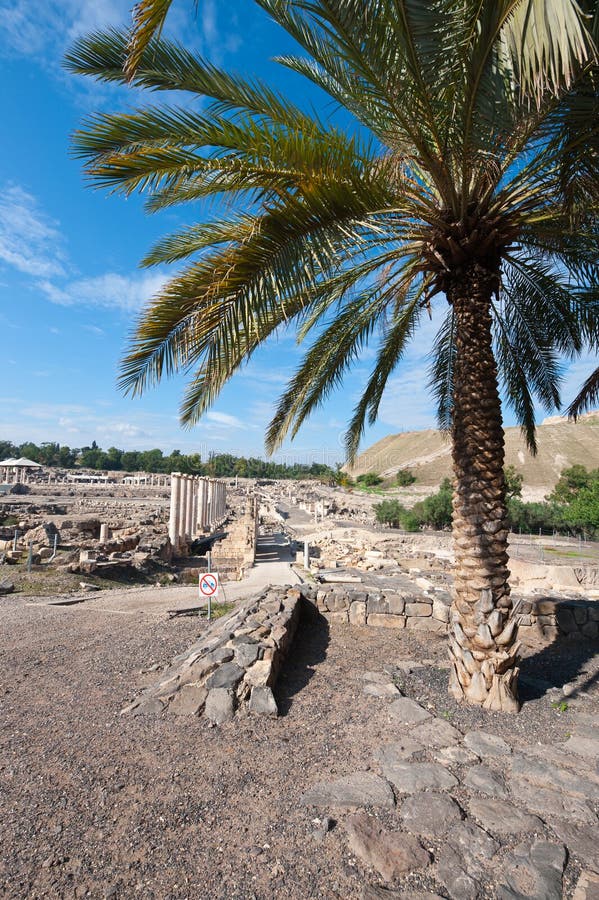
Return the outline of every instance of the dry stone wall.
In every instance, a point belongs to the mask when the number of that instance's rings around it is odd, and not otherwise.
[[[239,712],[277,716],[278,710],[272,690],[298,624],[306,593],[290,586],[277,586],[270,588],[243,604],[232,615],[214,622],[195,644],[175,659],[159,680],[121,712],[135,715],[165,713],[180,715],[203,715],[216,725],[232,719]]]
[[[595,640],[599,637],[599,602],[592,600],[543,596],[536,598],[530,598],[520,601],[518,606],[519,622],[519,638],[526,646],[540,642],[549,643],[561,636]]]
[[[122,713],[151,714],[203,715],[215,725],[232,720],[237,713],[277,716],[278,710],[273,690],[282,664],[292,643],[301,615],[316,610],[330,621],[349,625],[405,629],[440,634],[447,632],[450,609],[450,593],[438,589],[420,590],[406,578],[391,589],[382,589],[376,585],[359,582],[293,586],[272,586],[244,603],[232,614],[212,624],[196,643],[175,659],[159,680],[124,709]],[[538,646],[539,642],[548,644],[562,634],[582,639],[597,639],[599,631],[599,604],[593,601],[540,597],[517,602],[516,611],[520,621],[519,637],[525,645]]]
[[[320,586],[316,593],[316,604],[319,611],[327,616],[333,621],[346,622],[352,625],[383,627],[397,629],[407,628],[413,630],[441,633],[446,631],[449,614],[450,598],[446,592],[438,591],[432,596],[416,590],[382,590],[365,584],[355,585],[334,584]]]

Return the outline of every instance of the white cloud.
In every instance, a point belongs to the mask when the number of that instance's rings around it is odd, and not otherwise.
[[[224,426],[228,428],[241,428],[248,427],[246,423],[243,422],[235,416],[229,414],[216,411],[208,411],[205,417],[209,422],[219,426]]]
[[[0,195],[0,259],[7,265],[25,274],[38,278],[47,278],[65,275],[64,256],[62,248],[63,240],[58,227],[58,223],[48,217],[40,208],[35,198],[19,186],[9,184]]]
[[[130,23],[132,3],[128,0],[47,0],[43,3],[36,3],[31,0],[5,0],[0,5],[0,32],[3,36],[2,45],[21,55],[41,58],[61,56],[65,49],[80,35],[102,28]]]
[[[162,273],[155,272],[151,273],[142,272],[131,276],[126,276],[115,273],[108,273],[98,276],[74,280],[61,287],[46,279],[37,283],[38,288],[55,304],[66,306],[80,305],[129,311],[137,311],[155,295],[166,283],[167,277]]]

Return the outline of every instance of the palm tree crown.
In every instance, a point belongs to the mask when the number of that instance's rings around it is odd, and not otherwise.
[[[472,498],[485,496],[484,479],[496,486],[481,518],[496,518],[494,546],[501,571],[490,572],[479,592],[492,591],[491,609],[503,602],[500,635],[510,610],[505,567],[503,458],[497,376],[534,449],[534,397],[548,408],[559,405],[560,355],[572,356],[599,339],[597,231],[599,136],[594,33],[599,33],[598,20],[571,0],[258,0],[259,5],[297,41],[302,53],[277,60],[322,88],[361,125],[352,133],[320,120],[259,81],[239,78],[167,41],[150,38],[168,10],[168,0],[146,0],[138,5],[136,37],[112,31],[80,40],[66,59],[71,71],[155,90],[179,90],[211,100],[201,113],[182,106],[146,106],[131,114],[97,116],[75,135],[74,145],[94,183],[125,192],[146,191],[150,211],[219,195],[228,198],[227,212],[165,238],[150,251],[143,264],[189,261],[144,311],[122,368],[121,385],[137,393],[177,369],[193,372],[182,404],[182,421],[193,425],[254,350],[283,324],[297,323],[299,339],[314,338],[280,402],[266,436],[270,451],[298,427],[340,379],[368,341],[377,342],[376,361],[346,433],[348,456],[355,455],[366,421],[374,421],[390,373],[396,368],[423,315],[441,310],[440,328],[432,350],[431,379],[441,424],[454,430],[456,478],[468,490],[456,498],[456,520],[465,527],[476,519]],[[491,672],[463,675],[472,700],[494,681]],[[490,447],[490,467],[473,475],[477,457]],[[473,421],[479,409],[489,412],[484,428]],[[486,618],[479,642],[490,646]],[[481,355],[470,353],[480,340]]]

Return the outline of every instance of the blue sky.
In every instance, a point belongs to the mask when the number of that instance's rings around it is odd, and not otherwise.
[[[129,22],[131,0],[0,0],[0,53],[3,123],[0,150],[0,322],[2,373],[0,388],[0,438],[15,442],[52,440],[80,448],[96,440],[101,447],[172,450],[263,455],[263,435],[275,401],[301,357],[292,334],[280,336],[255,355],[243,374],[233,379],[201,423],[190,431],[179,428],[177,413],[184,380],[177,377],[135,400],[122,396],[115,387],[118,363],[140,308],[165,281],[167,270],[140,270],[138,263],[155,239],[194,219],[183,209],[147,216],[138,197],[127,200],[86,187],[79,162],[69,155],[69,135],[90,111],[125,109],[140,102],[140,94],[69,76],[61,67],[62,55],[75,38],[89,30]],[[248,0],[202,0],[196,17],[192,0],[180,0],[171,11],[167,32],[219,64],[243,73],[261,75],[302,101],[306,94],[298,80],[270,62],[270,57],[291,47],[288,37]],[[377,424],[366,432],[363,447],[392,432],[435,427],[427,384],[425,355],[441,319],[438,313],[431,324],[427,322],[387,388]],[[369,370],[372,355],[368,350],[342,386],[303,427],[294,442],[284,447],[281,456],[289,460],[334,462],[343,458],[342,433]],[[570,398],[595,363],[587,358],[568,369],[563,398]]]

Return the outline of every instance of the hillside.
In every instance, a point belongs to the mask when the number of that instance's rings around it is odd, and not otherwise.
[[[506,428],[506,465],[512,465],[523,474],[525,487],[551,489],[563,469],[577,463],[585,465],[589,469],[599,467],[599,412],[594,412],[580,418],[576,425],[560,417],[547,418],[537,429],[538,454],[534,458],[528,451],[519,427]],[[417,432],[408,432],[388,436],[361,453],[350,471],[353,477],[371,471],[387,477],[393,476],[399,469],[410,468],[421,485],[437,485],[443,477],[451,475],[451,445],[450,440],[435,429]]]

